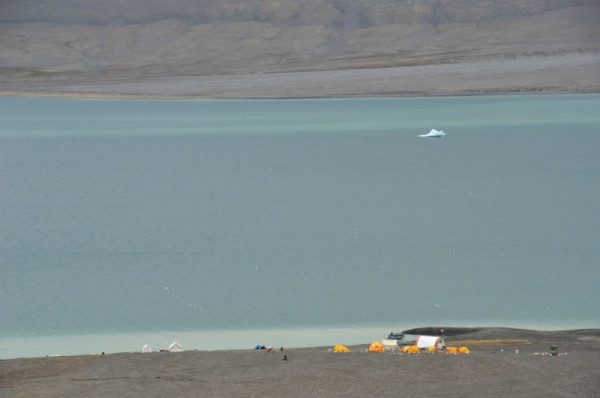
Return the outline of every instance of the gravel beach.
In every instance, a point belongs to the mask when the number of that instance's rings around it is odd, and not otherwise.
[[[458,330],[455,334],[452,328],[446,328],[445,342],[448,346],[466,345],[472,353],[463,355],[435,354],[410,355],[388,350],[384,353],[367,352],[370,343],[351,347],[350,353],[334,353],[331,347],[286,349],[269,352],[262,350],[202,351],[138,353],[14,359],[0,361],[0,395],[8,397],[167,397],[368,397],[459,397],[503,396],[524,397],[600,397],[600,330],[534,331],[530,330],[491,328]],[[558,346],[558,356],[549,355],[551,345]],[[423,332],[440,329],[432,328]]]

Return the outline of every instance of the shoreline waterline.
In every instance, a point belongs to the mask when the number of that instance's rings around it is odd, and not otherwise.
[[[104,94],[88,92],[75,93],[10,91],[0,91],[0,97],[25,98],[44,98],[94,100],[158,101],[213,100],[263,100],[336,99],[400,98],[429,98],[496,96],[518,96],[571,95],[600,94],[597,89],[556,90],[534,89],[516,91],[507,89],[506,91],[499,90],[461,91],[449,93],[439,92],[432,92],[380,93],[358,93],[354,94],[299,96],[221,96],[177,94],[172,95],[126,94]]]
[[[0,347],[1,359],[30,358],[53,356],[70,356],[142,352],[143,346],[147,344],[155,351],[166,350],[173,342],[177,342],[187,351],[211,351],[252,349],[257,345],[291,348],[310,348],[332,346],[339,344],[351,346],[366,344],[387,338],[388,333],[413,329],[420,326],[408,324],[392,328],[387,325],[356,327],[304,328],[284,328],[237,330],[185,331],[140,332],[129,332],[74,334],[50,336],[4,337],[0,339]],[[514,329],[541,332],[600,329],[594,322],[575,322],[558,325],[544,325],[539,323],[523,324],[506,322],[501,324],[491,322],[485,323],[459,322],[451,325],[443,324],[438,327],[449,329],[453,327],[480,329],[485,328]],[[436,325],[434,322],[426,325]]]

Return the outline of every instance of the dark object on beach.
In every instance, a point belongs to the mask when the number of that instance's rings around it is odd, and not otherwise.
[[[403,333],[413,335],[441,336],[445,337],[463,335],[478,332],[481,328],[468,328],[450,327],[452,328],[444,327],[425,327],[421,328],[417,328],[403,331]]]
[[[552,346],[550,346],[550,354],[553,356],[557,356],[558,354],[558,347],[554,345]]]
[[[283,360],[287,360],[287,356],[285,354],[282,359]]]
[[[280,351],[283,351],[283,347],[280,347]]]
[[[391,332],[388,336],[388,338],[386,339],[393,340],[400,340],[404,338],[405,334],[405,333],[402,332],[398,333]]]

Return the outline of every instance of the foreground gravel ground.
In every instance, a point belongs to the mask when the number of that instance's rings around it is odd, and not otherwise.
[[[600,397],[600,330],[588,330],[549,332],[509,329],[495,329],[461,330],[455,333],[447,327],[446,344],[468,345],[471,351],[468,355],[427,354],[410,355],[397,352],[367,353],[368,344],[350,347],[351,353],[333,353],[331,347],[304,348],[270,352],[252,349],[229,351],[192,351],[180,353],[137,353],[0,360],[0,396],[13,397],[170,397],[347,397],[480,397],[484,396],[543,397]],[[544,355],[552,345],[558,346],[559,356]]]

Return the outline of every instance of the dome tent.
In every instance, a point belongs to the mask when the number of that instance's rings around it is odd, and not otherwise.
[[[462,346],[464,347],[450,347],[446,350],[446,354],[469,354],[470,352],[470,350],[466,347]]]
[[[385,352],[385,349],[382,343],[378,341],[372,343],[369,348],[369,352]]]
[[[336,345],[334,348],[334,352],[349,352],[350,350],[346,347],[342,345]]]

